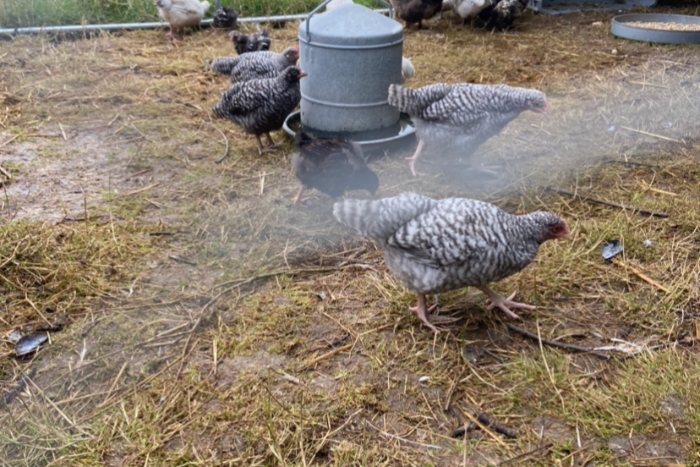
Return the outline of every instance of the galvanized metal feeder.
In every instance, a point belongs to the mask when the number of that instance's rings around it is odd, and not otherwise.
[[[292,136],[300,129],[316,137],[346,138],[357,142],[366,149],[377,149],[414,136],[414,130],[407,117],[401,116],[396,108],[388,104],[388,88],[391,83],[401,83],[403,28],[398,22],[361,5],[347,4],[323,13],[316,13],[331,0],[326,0],[309,14],[299,28],[300,67],[309,75],[301,81],[301,110],[290,115],[285,122],[284,130]],[[376,0],[390,8],[391,15],[391,7],[382,1]]]

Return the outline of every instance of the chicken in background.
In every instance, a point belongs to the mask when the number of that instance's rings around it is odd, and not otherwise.
[[[467,21],[475,19],[481,11],[488,7],[492,0],[443,0],[442,7],[442,11],[453,10],[456,14],[462,18],[462,27],[464,27]]]
[[[155,0],[155,5],[161,18],[169,24],[170,30],[166,36],[172,40],[177,40],[173,32],[182,31],[184,27],[196,26],[200,25],[201,21],[210,5],[208,1],[188,0]]]
[[[233,8],[229,7],[221,7],[221,0],[216,0],[215,5],[215,11],[212,24],[214,28],[232,29],[236,27],[237,23],[238,15]]]
[[[413,157],[407,158],[411,172],[416,177],[415,164],[426,146],[434,145],[456,150],[463,156],[471,156],[478,147],[491,137],[497,134],[523,111],[530,110],[539,113],[547,113],[548,105],[545,94],[537,90],[511,87],[505,85],[447,84],[440,83],[413,90],[400,85],[393,84],[389,86],[388,102],[400,111],[409,115],[414,123],[418,144]]]
[[[402,79],[401,83],[403,84],[406,80],[414,77],[415,73],[415,69],[412,64],[410,60],[402,56]]]
[[[246,133],[256,135],[258,154],[275,151],[280,144],[275,144],[269,132],[279,130],[287,117],[301,101],[300,80],[307,74],[295,66],[290,66],[275,78],[265,79],[257,79],[236,83],[223,93],[219,101],[213,108],[213,112],[216,116],[227,119],[241,126]],[[263,146],[260,137],[263,133],[267,136],[268,144]]]
[[[410,290],[417,293],[417,306],[409,309],[431,330],[439,332],[433,323],[450,322],[456,318],[430,315],[437,305],[426,307],[426,294],[435,294],[470,286],[479,289],[492,301],[487,309],[498,308],[511,318],[519,318],[510,308],[533,310],[533,306],[512,301],[515,293],[506,298],[492,291],[488,285],[506,278],[522,270],[533,261],[542,242],[565,237],[570,232],[567,223],[553,213],[539,211],[523,215],[512,215],[491,204],[476,200],[456,198],[436,200],[413,193],[405,193],[396,197],[373,200],[348,199],[335,203],[333,213],[337,220],[376,242],[383,248],[386,265],[397,278]]]
[[[267,51],[270,49],[271,41],[267,30],[263,29],[261,32],[255,33],[245,34],[239,31],[232,31],[229,33],[229,37],[234,46],[234,47],[239,56],[246,53],[261,51]]]
[[[314,188],[332,197],[337,198],[343,195],[346,191],[357,190],[366,190],[374,195],[380,184],[377,175],[367,167],[360,145],[354,142],[342,139],[329,139],[315,138],[299,130],[294,137],[294,144],[297,151],[292,158],[292,165],[296,177],[302,182],[302,186],[293,201],[295,204],[299,202],[305,190]]]
[[[440,12],[442,7],[442,0],[390,0],[394,11],[395,18],[398,18],[406,22],[406,29],[412,24],[417,23],[419,28],[422,28],[422,21],[431,18]]]
[[[268,51],[251,52],[235,57],[221,57],[214,60],[211,65],[211,71],[217,73],[230,75],[230,79],[232,83],[241,82],[256,79],[274,78],[289,67],[296,65],[299,58],[299,53],[298,46],[292,46],[280,53]]]
[[[487,29],[495,29],[501,31],[508,31],[511,27],[516,19],[522,15],[528,4],[528,0],[492,0],[492,4],[482,10],[479,16],[485,24]]]

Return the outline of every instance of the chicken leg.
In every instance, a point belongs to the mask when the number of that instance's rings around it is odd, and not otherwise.
[[[512,301],[517,292],[513,292],[507,299],[494,292],[486,286],[476,287],[485,294],[486,294],[491,301],[487,308],[490,312],[493,308],[498,308],[504,312],[509,317],[515,319],[520,319],[518,315],[511,311],[510,308],[516,308],[528,310],[535,310],[534,306],[522,303]]]
[[[418,144],[414,153],[411,157],[404,159],[409,162],[409,168],[414,177],[418,176],[417,175],[415,169],[415,164],[419,157],[426,143],[422,140],[419,140]]]
[[[293,200],[293,204],[298,204],[300,201],[301,197],[305,190],[305,186],[303,185],[302,185],[299,190],[297,194],[294,198]]]
[[[417,296],[417,307],[409,307],[409,311],[413,312],[421,321],[435,333],[440,333],[439,329],[432,325],[431,323],[450,323],[458,320],[459,318],[444,316],[440,316],[430,315],[430,313],[436,309],[438,305],[437,301],[429,308],[426,307],[426,295],[418,293]]]

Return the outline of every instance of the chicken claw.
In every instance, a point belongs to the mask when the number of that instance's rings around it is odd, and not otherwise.
[[[459,320],[459,318],[444,316],[429,315],[439,306],[436,299],[436,303],[427,308],[425,294],[418,294],[417,305],[416,307],[409,307],[409,311],[413,312],[421,321],[435,333],[439,333],[441,331],[430,323],[451,323]]]
[[[478,288],[488,296],[491,301],[487,308],[489,311],[495,308],[499,308],[501,310],[509,317],[515,319],[520,319],[518,315],[511,311],[509,307],[528,310],[533,310],[537,307],[530,305],[512,301],[518,291],[512,293],[508,298],[505,298],[498,294],[497,294],[487,287],[483,286]]]

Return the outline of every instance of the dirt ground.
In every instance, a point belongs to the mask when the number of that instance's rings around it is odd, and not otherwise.
[[[699,374],[696,339],[700,337],[699,263],[700,55],[697,45],[656,45],[620,40],[609,34],[611,13],[592,12],[555,17],[527,14],[516,29],[504,35],[460,24],[451,13],[405,35],[404,53],[417,69],[411,88],[438,82],[500,83],[541,89],[549,96],[549,116],[524,114],[481,148],[473,161],[446,162],[428,153],[416,179],[409,174],[402,152],[374,154],[371,165],[380,177],[380,198],[411,190],[433,197],[461,196],[487,200],[515,214],[545,208],[566,218],[573,233],[567,241],[546,243],[530,268],[494,286],[501,294],[517,289],[519,299],[538,307],[516,322],[487,311],[485,297],[469,289],[440,295],[440,312],[461,317],[436,336],[405,310],[416,300],[386,269],[380,251],[333,221],[330,198],[313,192],[307,207],[290,204],[299,184],[290,171],[291,143],[272,155],[257,156],[254,140],[229,122],[213,119],[210,111],[228,81],[205,70],[204,60],[234,53],[222,30],[196,30],[174,45],[164,39],[164,31],[141,31],[66,38],[20,37],[0,43],[0,166],[12,177],[3,180],[0,280],[5,299],[0,321],[0,336],[48,330],[52,339],[35,354],[17,358],[9,341],[0,342],[0,424],[0,465],[228,465],[487,466],[700,465]],[[625,243],[622,259],[606,264],[599,255],[603,243],[614,238]],[[298,22],[271,31],[276,51],[294,43]],[[494,177],[475,176],[468,162],[502,167]],[[507,428],[476,426],[473,420],[483,412]],[[654,10],[693,14],[692,7],[660,7]],[[649,217],[619,204],[656,213]],[[230,156],[217,165],[227,142]],[[619,205],[594,204],[581,196]]]

